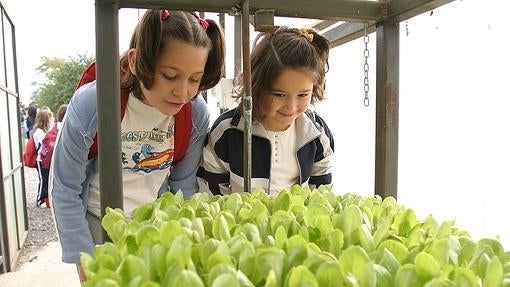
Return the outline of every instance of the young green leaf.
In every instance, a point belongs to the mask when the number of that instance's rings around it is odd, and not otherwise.
[[[205,267],[206,265],[207,267],[207,261],[211,254],[215,252],[218,248],[220,244],[220,241],[216,239],[212,238],[209,238],[205,243],[202,249],[201,260],[201,265]]]
[[[191,258],[191,253],[192,241],[187,237],[182,235],[175,238],[172,243],[166,255],[165,261],[167,266],[172,264],[176,264],[183,269],[186,268],[188,260],[192,259]]]
[[[501,262],[497,256],[493,256],[487,266],[487,268],[485,273],[484,284],[482,284],[486,287],[497,287],[502,286],[503,274],[503,267],[501,263]]]
[[[272,247],[268,247],[266,248],[260,248],[256,250],[255,269],[253,274],[252,281],[255,285],[259,285],[267,276],[270,270],[274,270],[278,280],[281,280],[285,264],[286,254],[282,250]]]
[[[276,277],[275,271],[271,270],[266,278],[266,281],[264,287],[278,287],[280,286]]]
[[[291,269],[288,276],[288,287],[319,287],[319,283],[318,283],[316,278],[315,277],[306,267],[307,266],[300,265],[302,266],[298,266]]]
[[[275,236],[275,243],[276,247],[282,249],[286,249],[288,240],[287,237],[287,233],[286,229],[282,226],[280,226],[276,229]]]
[[[131,215],[132,215],[133,220],[140,222],[150,219],[152,217],[152,213],[154,209],[154,204],[152,203],[145,203],[138,206],[138,207],[134,209]]]
[[[399,262],[401,264],[406,263],[409,253],[409,251],[405,245],[395,240],[394,240],[389,239],[382,242],[381,243],[377,249],[377,252],[382,253],[384,249],[388,250]]]
[[[289,211],[292,204],[292,197],[291,193],[287,190],[282,190],[284,191],[280,191],[274,199],[272,212],[273,214],[277,211]]]
[[[450,281],[450,280],[443,278],[434,278],[425,284],[424,287],[454,287],[453,282]]]
[[[422,286],[425,284],[426,280],[420,279],[416,270],[416,267],[412,264],[406,264],[402,266],[399,269],[396,274],[395,281],[395,287],[401,287],[418,286]]]
[[[152,225],[144,225],[136,232],[135,236],[138,247],[145,244],[150,245],[160,242],[161,239],[160,235],[160,230],[154,226]]]
[[[113,209],[109,207],[106,208],[106,213],[103,218],[102,221],[102,225],[105,230],[110,238],[113,242],[117,242],[123,234],[123,230],[115,230],[114,226],[118,221],[124,222],[126,219],[124,214],[122,210],[120,209]]]
[[[416,271],[420,276],[428,278],[438,277],[439,276],[441,272],[440,267],[436,260],[435,260],[433,256],[425,252],[419,252],[415,259]]]
[[[276,210],[270,218],[270,222],[271,232],[274,234],[279,226],[284,226],[285,230],[289,230],[292,222],[296,220],[295,219],[292,213],[288,211],[282,210]]]
[[[122,279],[122,285],[128,285],[131,281],[137,277],[140,277],[142,283],[149,279],[149,273],[146,265],[142,259],[136,256],[129,254],[124,259],[121,263],[117,270]]]
[[[373,267],[376,277],[377,286],[384,287],[394,286],[394,275],[391,274],[388,269],[383,266],[379,264],[374,264]]]
[[[315,275],[317,280],[318,286],[324,287],[328,287],[343,286],[343,278],[341,277],[342,271],[340,264],[336,261],[328,261],[330,262],[325,262],[321,264],[317,270]]]
[[[236,278],[233,274],[227,273],[223,274],[222,274],[215,278],[215,279],[211,285],[209,286],[214,287],[222,287],[226,286],[231,287],[240,287],[239,283],[237,282]]]
[[[340,256],[339,261],[341,266],[344,273],[343,274],[344,277],[347,277],[348,273],[356,274],[357,271],[360,270],[370,263],[371,261],[367,253],[361,247],[356,245],[349,246]]]
[[[203,287],[205,286],[201,279],[199,275],[192,271],[186,270],[182,270],[176,277],[171,286],[172,287]]]
[[[457,287],[478,287],[477,279],[474,273],[470,270],[466,268],[456,268],[453,273],[453,278],[454,282]]]
[[[112,279],[108,278],[104,278],[99,281],[95,282],[85,282],[87,283],[83,285],[86,287],[90,286],[99,287],[120,287],[121,285],[116,281]]]
[[[215,266],[219,264],[226,264],[231,266],[235,266],[234,265],[231,259],[230,253],[228,247],[226,243],[222,241],[218,246],[218,247],[207,259],[206,270],[210,270]]]
[[[345,208],[340,214],[338,225],[333,227],[341,229],[344,234],[344,240],[347,244],[347,246],[351,245],[353,240],[351,234],[356,230],[360,228],[362,224],[362,215],[361,211],[358,206],[351,205]]]
[[[230,233],[229,226],[223,214],[217,214],[219,215],[215,217],[213,221],[213,234],[214,238],[221,240],[227,241],[231,237]]]

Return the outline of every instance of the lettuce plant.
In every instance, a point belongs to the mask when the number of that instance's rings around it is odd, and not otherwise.
[[[487,238],[475,242],[467,232],[457,229],[451,221],[439,223],[431,215],[420,221],[412,209],[399,205],[394,198],[364,197],[350,194],[334,195],[331,185],[312,190],[306,185],[296,186],[281,191],[273,199],[261,190],[245,193],[210,197],[200,192],[188,200],[183,199],[182,193],[166,193],[155,202],[141,205],[128,216],[118,209],[108,209],[102,223],[112,241],[98,246],[93,254],[82,254],[81,261],[88,279],[84,286],[112,287],[117,286],[139,287],[174,286],[237,286],[241,287],[262,286],[270,287],[339,286],[381,287],[388,286],[510,286],[510,252],[505,251],[499,240]]]

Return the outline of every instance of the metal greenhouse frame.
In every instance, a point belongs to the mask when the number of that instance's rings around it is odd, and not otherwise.
[[[425,12],[435,9],[455,0],[306,0],[185,0],[96,0],[96,40],[98,111],[98,132],[102,142],[99,152],[100,180],[101,190],[109,190],[101,195],[101,206],[123,207],[123,200],[120,152],[111,152],[120,149],[120,97],[109,97],[100,95],[116,95],[120,89],[119,80],[118,36],[119,32],[119,8],[133,8],[166,9],[225,13],[236,16],[235,39],[235,59],[231,60],[239,67],[240,51],[238,47],[242,47],[243,69],[249,73],[249,60],[249,16],[254,16],[255,29],[263,29],[272,24],[273,16],[280,16],[319,19],[324,20],[314,26],[320,31],[340,21],[347,22],[323,32],[335,46],[340,45],[363,36],[367,32],[376,32],[376,111],[375,178],[374,193],[382,197],[397,196],[398,153],[399,96],[399,26],[401,22]],[[245,134],[245,189],[250,190],[251,152],[251,121]],[[243,105],[247,113],[247,123],[251,118],[251,88],[243,98]]]
[[[24,168],[22,160],[23,144],[20,121],[21,117],[18,83],[18,74],[16,52],[16,34],[14,23],[0,2],[0,75],[0,114],[2,118],[0,125],[0,177],[3,181],[0,185],[0,274],[11,271],[15,266],[28,233],[29,226],[26,205],[25,178]]]

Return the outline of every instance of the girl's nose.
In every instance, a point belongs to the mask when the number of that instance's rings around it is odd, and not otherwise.
[[[174,96],[181,97],[185,97],[186,95],[187,89],[186,82],[184,81],[179,81],[174,87],[172,91],[172,93]]]
[[[295,110],[297,105],[298,105],[298,101],[293,97],[289,97],[286,102],[285,104],[287,109],[290,111],[291,111]]]

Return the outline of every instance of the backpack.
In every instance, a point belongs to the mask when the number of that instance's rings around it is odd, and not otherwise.
[[[173,164],[183,159],[189,144],[189,141],[191,133],[192,113],[191,108],[191,103],[187,102],[175,116],[175,123],[174,155]],[[76,89],[87,83],[94,81],[96,78],[96,63],[92,62],[82,74],[80,79],[76,87]],[[129,92],[125,90],[121,90],[120,94],[121,102],[121,120],[123,119],[127,105],[129,94]],[[98,153],[98,139],[96,134],[92,145],[89,150],[88,158],[91,159],[97,157]]]
[[[55,143],[58,132],[58,127],[56,123],[53,128],[48,131],[43,139],[40,147],[41,151],[40,153],[41,159],[41,166],[46,169],[50,168]]]
[[[37,165],[37,156],[39,148],[36,148],[34,137],[30,137],[30,138],[26,144],[25,150],[23,154],[23,161],[24,165],[28,167],[35,168]]]

